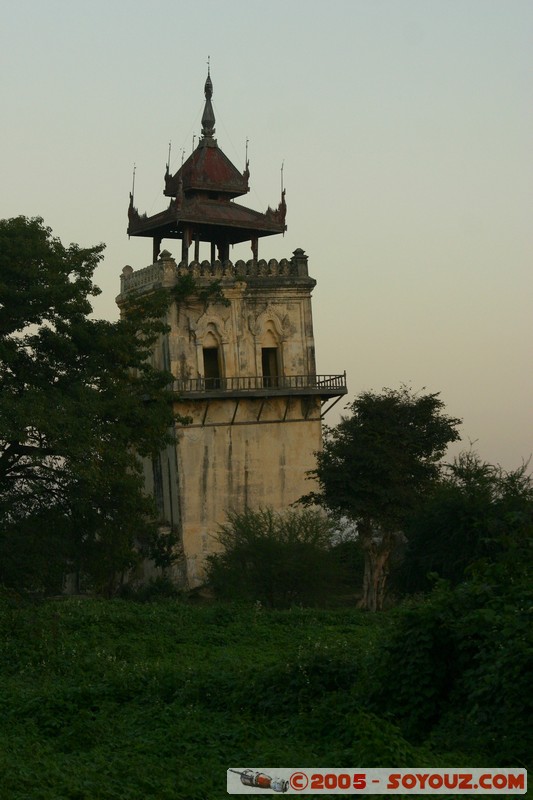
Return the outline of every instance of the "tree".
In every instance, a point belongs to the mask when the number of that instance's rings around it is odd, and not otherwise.
[[[516,552],[520,553],[515,565],[524,564],[525,542],[530,539],[533,526],[533,483],[525,465],[509,472],[496,465],[483,462],[475,452],[466,452],[459,455],[452,464],[445,465],[442,475],[422,505],[407,523],[409,546],[400,573],[400,587],[409,592],[427,591],[432,585],[429,575],[437,575],[455,585],[461,582],[485,562],[496,563]]]
[[[151,348],[165,329],[164,318],[168,299],[161,294],[135,297],[118,323],[90,319],[91,299],[101,291],[93,284],[93,271],[102,257],[103,245],[85,249],[73,244],[66,248],[40,220],[21,217],[0,221],[0,525],[0,583],[46,590],[57,589],[64,571],[89,572],[99,587],[111,591],[116,572],[130,568],[157,540],[152,503],[143,493],[139,456],[148,456],[163,447],[173,426],[172,397],[168,387],[170,376],[151,367]]]
[[[364,391],[349,407],[352,415],[343,417],[337,426],[326,430],[323,450],[317,454],[317,468],[309,474],[318,480],[319,490],[304,498],[304,502],[315,502],[335,512],[346,515],[356,522],[360,544],[364,551],[365,561],[361,607],[374,611],[383,607],[387,577],[392,553],[403,538],[406,520],[440,474],[440,462],[449,443],[460,437],[456,429],[461,420],[443,414],[444,405],[438,394],[415,394],[404,387],[398,390],[385,389],[379,394]]]

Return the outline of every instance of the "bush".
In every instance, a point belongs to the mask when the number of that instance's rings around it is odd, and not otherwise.
[[[404,735],[417,741],[425,737],[441,715],[455,677],[457,658],[457,648],[451,629],[452,610],[447,604],[434,597],[408,603],[392,612],[393,624],[376,656],[375,681],[371,689],[371,709],[389,714],[396,723],[400,724]]]
[[[395,612],[395,623],[384,646],[376,655],[375,686],[370,707],[375,711],[389,714],[410,741],[419,742],[425,738],[437,748],[451,741],[466,753],[472,748],[485,753],[499,766],[526,764],[533,751],[533,735],[530,721],[533,713],[531,677],[533,673],[533,591],[527,566],[520,575],[518,566],[511,577],[500,564],[488,567],[477,577],[454,588],[444,583],[439,584],[427,599],[409,604]]]
[[[336,591],[339,580],[339,561],[333,556],[331,547],[332,524],[322,513],[309,510],[279,513],[269,509],[254,511],[248,510],[241,514],[230,513],[228,522],[221,526],[217,538],[223,550],[208,557],[208,580],[218,597],[237,600],[256,601],[269,608],[286,608],[294,605],[315,606],[325,604]]]

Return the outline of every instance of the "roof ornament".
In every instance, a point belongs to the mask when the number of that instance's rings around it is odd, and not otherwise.
[[[129,195],[128,217],[130,221],[139,219],[139,215],[137,210],[134,205],[135,179],[136,168],[136,164],[134,162],[133,168],[132,189]],[[129,232],[128,237],[129,239]]]
[[[134,206],[135,179],[136,165],[135,162],[133,166],[132,187],[131,191],[129,194],[129,199],[128,216],[130,220],[136,216],[137,212]]]
[[[245,153],[245,169],[243,173],[243,178],[247,181],[249,180],[250,174],[249,168],[248,149],[249,140],[250,139],[246,138]]]
[[[210,57],[208,57],[208,73],[204,88],[204,92],[206,100],[202,120],[202,136],[208,139],[212,139],[215,132],[215,117],[211,102],[213,91],[213,85],[210,76]]]
[[[284,176],[284,159],[281,165],[281,200],[277,210],[279,220],[285,225],[287,207],[285,199]],[[283,237],[285,232],[283,231]]]

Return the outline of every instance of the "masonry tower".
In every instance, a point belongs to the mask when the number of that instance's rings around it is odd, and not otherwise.
[[[176,302],[170,307],[167,322],[169,328],[153,356],[156,365],[173,373],[177,413],[190,418],[190,424],[176,427],[176,445],[144,465],[147,488],[154,493],[162,519],[179,531],[183,555],[179,579],[190,588],[202,582],[204,558],[217,547],[213,536],[229,510],[241,511],[248,507],[285,509],[311,488],[305,474],[315,466],[314,452],[321,448],[321,417],[347,391],[345,375],[317,375],[310,298],[316,282],[308,274],[307,256],[300,248],[288,259],[259,259],[259,239],[285,232],[286,203],[284,190],[277,208],[261,213],[234,202],[249,191],[249,169],[240,172],[221,151],[215,138],[215,118],[211,101],[214,86],[208,73],[201,135],[198,145],[173,176],[166,170],[164,194],[170,198],[167,209],[150,217],[138,212],[130,195],[128,234],[153,239],[152,265],[136,271],[127,265],[122,272],[119,307],[130,294],[166,287],[171,291],[186,275],[194,279],[195,295],[185,303]],[[230,245],[249,241],[252,255],[248,261],[230,262]],[[176,258],[160,245],[167,239],[180,240],[180,251]],[[208,251],[209,259],[200,260],[200,246]],[[214,286],[222,292],[208,297]]]

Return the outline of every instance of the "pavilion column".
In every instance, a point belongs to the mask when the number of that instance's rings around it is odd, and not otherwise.
[[[253,260],[257,262],[258,256],[258,238],[257,236],[253,236],[251,240],[251,245]]]
[[[181,260],[187,264],[188,262],[188,252],[191,240],[191,232],[189,226],[185,226],[184,228],[182,240],[182,255]]]
[[[153,240],[153,262],[151,263],[156,263],[158,258],[161,246],[162,237],[158,236],[160,237],[154,237]]]

